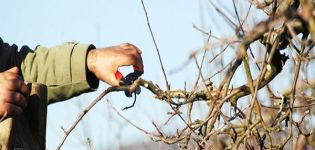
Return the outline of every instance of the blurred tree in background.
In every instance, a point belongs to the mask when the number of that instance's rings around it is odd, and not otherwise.
[[[315,78],[314,65],[315,54],[314,50],[315,38],[315,2],[311,0],[236,0],[215,2],[208,0],[209,6],[216,10],[211,13],[224,19],[235,31],[234,36],[217,36],[215,31],[207,29],[194,25],[195,30],[208,37],[202,49],[191,52],[188,62],[194,62],[199,71],[196,80],[192,88],[186,86],[181,89],[172,89],[167,75],[164,70],[163,59],[159,59],[164,76],[166,89],[161,89],[161,85],[157,85],[144,79],[138,79],[132,85],[111,90],[127,90],[134,91],[136,86],[141,86],[143,90],[150,90],[156,99],[168,104],[172,111],[166,113],[169,117],[161,126],[153,122],[156,131],[151,132],[139,127],[117,112],[122,117],[129,123],[143,132],[154,141],[169,144],[175,144],[181,149],[310,149],[315,148],[314,120],[315,90]],[[150,26],[150,14],[142,0],[147,23],[156,47],[156,51],[159,55],[158,46],[155,42],[154,31]],[[170,125],[173,118],[178,118],[177,128],[172,127],[171,133],[162,131]],[[219,3],[233,3],[233,9],[228,9]],[[262,19],[256,16],[262,13],[267,17]],[[212,22],[220,27],[221,22]],[[147,72],[152,68],[146,68]],[[195,115],[200,114],[201,118]],[[245,82],[241,83],[243,78]]]

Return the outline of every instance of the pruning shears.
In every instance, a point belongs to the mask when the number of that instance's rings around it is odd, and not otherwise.
[[[115,74],[116,79],[119,80],[119,84],[122,85],[130,85],[144,73],[140,70],[140,68],[136,66],[133,66],[133,68],[134,72],[130,73],[124,77],[123,76],[121,72],[117,70]],[[141,88],[138,86],[135,91],[135,94],[139,95],[141,91]],[[125,94],[128,97],[132,97],[132,93],[128,92],[126,89]]]

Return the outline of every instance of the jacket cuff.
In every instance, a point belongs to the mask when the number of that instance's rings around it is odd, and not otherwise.
[[[95,75],[87,69],[87,55],[90,49],[95,49],[95,46],[90,44],[76,44],[73,49],[71,56],[71,71],[72,83],[81,83],[81,88],[83,89],[87,88],[85,89],[95,90],[99,85],[99,81]],[[82,80],[84,80],[86,81],[82,83]]]

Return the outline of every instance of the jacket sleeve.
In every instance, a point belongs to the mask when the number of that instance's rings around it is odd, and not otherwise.
[[[50,48],[47,48],[42,46],[38,46],[34,51],[27,47],[28,46],[23,46],[19,52],[17,52],[17,47],[7,49],[11,49],[0,53],[1,57],[3,53],[11,57],[8,61],[9,66],[20,66],[21,74],[25,81],[30,82],[34,82],[44,84],[47,86],[48,90],[48,104],[60,101],[65,100],[78,95],[84,92],[88,92],[93,90],[97,88],[99,84],[99,80],[91,73],[87,69],[86,60],[87,52],[91,49],[95,48],[94,46],[89,44],[67,43]],[[4,44],[8,47],[13,47],[6,44]]]
[[[3,72],[15,66],[19,66],[21,63],[23,56],[21,52],[20,54],[17,50],[18,48],[15,44],[11,45],[8,44],[3,42],[1,38],[0,39],[0,72]]]

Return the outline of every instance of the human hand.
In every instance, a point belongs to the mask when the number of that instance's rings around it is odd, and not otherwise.
[[[115,46],[104,48],[90,50],[87,57],[87,64],[88,70],[92,72],[97,78],[113,86],[117,86],[119,85],[119,81],[115,76],[116,72],[117,72],[119,67],[125,66],[129,66],[131,65],[135,67],[139,72],[143,73],[143,62],[141,56],[141,50],[135,46],[131,44],[127,43],[123,44],[122,44]]]
[[[27,86],[21,79],[18,74],[19,71],[17,67],[14,67],[4,72],[0,73],[0,117],[1,119],[3,115],[14,116],[20,115],[23,111],[23,110],[27,105],[27,101],[25,96],[29,96],[29,90]]]

